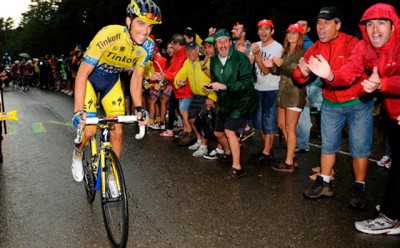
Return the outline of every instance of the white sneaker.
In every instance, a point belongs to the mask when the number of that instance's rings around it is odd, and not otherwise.
[[[205,146],[201,145],[198,149],[198,150],[193,153],[193,156],[196,157],[202,157],[208,153],[208,149],[207,146]]]
[[[159,124],[159,129],[161,130],[165,130],[166,129],[166,125],[164,124]]]
[[[174,126],[181,127],[183,126],[183,124],[182,120],[180,116],[178,116],[176,121],[174,122]]]
[[[385,155],[386,156],[383,156],[380,160],[376,162],[378,166],[382,167],[386,166],[384,165],[392,160],[391,159],[389,156]]]
[[[83,180],[84,174],[82,163],[82,158],[83,160],[82,152],[81,154],[77,154],[74,149],[72,160],[72,164],[71,169],[73,177],[76,182],[80,182]]]
[[[392,220],[385,216],[385,215],[381,213],[374,219],[370,219],[362,221],[356,221],[355,224],[355,228],[360,231],[369,234],[382,234],[393,235],[400,234],[400,221],[396,220]]]
[[[201,140],[197,140],[197,142],[192,145],[188,147],[189,150],[194,151],[198,150],[200,148],[201,144]]]
[[[159,124],[157,123],[153,123],[155,124],[150,124],[149,127],[154,130],[159,130],[160,128]]]

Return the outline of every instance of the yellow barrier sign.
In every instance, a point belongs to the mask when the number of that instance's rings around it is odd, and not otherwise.
[[[0,112],[0,121],[15,120],[15,121],[18,120],[17,114],[17,110],[11,110],[13,111],[5,112]]]

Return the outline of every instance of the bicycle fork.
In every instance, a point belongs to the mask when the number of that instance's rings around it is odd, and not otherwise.
[[[110,167],[106,166],[106,156],[111,154],[110,153],[106,154],[106,149],[112,149],[109,142],[104,142],[101,149],[100,150],[100,163],[101,179],[102,177],[101,184],[101,192],[103,196],[103,197],[108,198],[107,195],[107,191],[110,190],[106,188],[106,180],[109,180],[106,176],[108,171],[108,177],[110,174],[114,177],[118,192],[118,195],[121,195],[121,184],[120,179],[118,175],[118,173],[122,173],[116,170],[115,161],[113,161],[113,155],[108,158],[110,162]]]

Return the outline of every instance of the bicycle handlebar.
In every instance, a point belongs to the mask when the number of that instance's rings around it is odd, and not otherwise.
[[[95,117],[86,119],[85,122],[88,125],[96,125],[99,123],[110,122],[129,123],[133,123],[138,121],[138,120],[137,116],[133,115],[128,115],[124,116],[106,117],[101,118]],[[75,144],[80,144],[82,141],[83,126],[82,124],[78,126],[77,132],[77,136],[75,139]],[[141,139],[144,137],[145,133],[145,126],[139,126],[139,133],[135,135],[136,140],[137,139]]]

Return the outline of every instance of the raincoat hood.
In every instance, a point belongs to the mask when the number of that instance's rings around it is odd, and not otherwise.
[[[395,28],[394,33],[396,34],[391,36],[390,40],[388,42],[384,47],[388,47],[389,49],[393,48],[393,47],[396,42],[400,42],[400,20],[397,13],[396,9],[391,5],[382,3],[377,4],[373,5],[366,10],[363,15],[359,23],[359,27],[362,34],[363,40],[369,44],[371,44],[366,31],[365,25],[368,20],[377,19],[387,19],[391,20]]]

